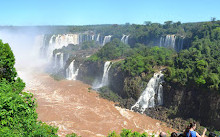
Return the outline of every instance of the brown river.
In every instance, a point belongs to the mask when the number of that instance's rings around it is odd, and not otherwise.
[[[38,119],[48,124],[53,125],[59,127],[58,134],[60,136],[64,136],[73,132],[83,137],[99,137],[106,136],[112,131],[116,131],[118,134],[123,128],[129,129],[143,133],[143,132],[154,133],[158,134],[161,131],[175,131],[172,129],[167,127],[166,124],[142,114],[136,113],[129,110],[118,107],[115,107],[113,102],[100,98],[95,91],[88,92],[89,85],[85,84],[80,81],[71,81],[65,80],[57,81],[50,77],[49,75],[42,72],[38,72],[38,70],[32,71],[23,70],[18,72],[20,77],[26,82],[26,90],[32,92],[37,101],[38,105],[37,110],[38,115]]]

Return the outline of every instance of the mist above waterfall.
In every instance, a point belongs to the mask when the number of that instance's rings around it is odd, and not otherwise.
[[[33,28],[27,29],[4,29],[0,30],[0,38],[3,42],[4,43],[8,43],[12,49],[13,52],[16,59],[16,67],[25,67],[27,68],[34,67],[38,66],[37,67],[41,66],[45,64],[45,61],[39,58],[39,55],[41,43],[38,29]]]

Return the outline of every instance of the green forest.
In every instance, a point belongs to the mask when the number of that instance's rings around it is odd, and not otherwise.
[[[146,21],[146,25],[127,25],[130,26],[126,29],[136,30],[132,33],[131,41],[136,41],[135,43],[131,43],[128,45],[124,44],[116,38],[112,41],[103,46],[99,51],[88,59],[92,61],[102,61],[120,59],[125,59],[119,63],[122,70],[126,71],[129,75],[134,76],[140,75],[142,72],[149,73],[155,72],[159,66],[164,66],[166,69],[165,73],[166,75],[166,80],[171,82],[180,84],[186,86],[195,85],[198,87],[207,89],[212,90],[219,90],[220,68],[220,55],[219,51],[220,45],[220,21],[207,22],[199,23],[195,23],[181,24],[180,22],[174,23],[167,21],[164,25],[147,22]],[[153,46],[149,43],[142,41],[141,38],[146,39],[146,37],[155,38],[159,38],[160,36],[166,34],[184,35],[188,45],[185,45],[185,47],[191,47],[180,51],[181,52],[177,52],[173,49],[169,48],[165,48],[157,46]]]

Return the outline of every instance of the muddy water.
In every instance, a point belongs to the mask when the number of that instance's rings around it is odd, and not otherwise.
[[[106,136],[110,131],[115,131],[118,133],[124,128],[128,129],[132,129],[133,131],[153,133],[154,132],[158,133],[161,131],[173,131],[173,129],[166,127],[164,123],[146,116],[124,109],[114,106],[114,103],[104,99],[100,98],[95,91],[88,92],[89,85],[87,85],[79,81],[70,81],[64,80],[60,81],[56,81],[52,78],[46,74],[42,73],[35,73],[31,72],[31,75],[26,72],[19,72],[21,77],[23,78],[26,83],[26,89],[33,93],[37,101],[38,105],[37,112],[39,117],[38,119],[51,125],[59,127],[58,135],[62,136],[66,136],[65,135],[73,132],[84,137]]]

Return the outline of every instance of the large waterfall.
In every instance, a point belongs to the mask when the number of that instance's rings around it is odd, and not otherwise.
[[[175,48],[175,39],[176,39],[175,35],[166,35],[165,39],[164,37],[161,37],[160,40],[160,47],[170,47]]]
[[[131,111],[134,107],[135,108],[139,109],[142,114],[144,112],[146,108],[151,108],[156,106],[157,105],[162,105],[163,103],[163,88],[162,84],[164,76],[160,71],[159,73],[155,73],[153,77],[152,77],[148,83],[146,88],[141,95],[138,100],[131,108]]]
[[[109,35],[107,36],[105,36],[103,42],[102,46],[103,44],[103,46],[107,43],[111,41],[111,37],[113,36]]]
[[[128,44],[128,41],[129,35],[124,35],[124,33],[121,39],[122,42],[126,44]]]
[[[54,56],[54,64],[55,68],[58,68],[59,69],[64,67],[64,62],[63,53],[58,52],[58,54],[57,52]]]
[[[79,35],[77,34],[64,34],[62,35],[53,35],[50,39],[48,47],[47,52],[46,51],[47,55],[48,61],[50,61],[53,55],[53,51],[56,49],[60,49],[64,46],[68,46],[70,44],[79,44]]]
[[[112,64],[112,62],[108,61],[106,63],[105,61],[104,68],[104,73],[103,71],[102,81],[97,83],[94,83],[93,86],[94,89],[99,89],[100,88],[108,85],[108,74]]]
[[[79,68],[77,69],[76,70],[74,64],[75,60],[73,60],[70,64],[66,70],[66,79],[71,80],[76,80],[76,78],[78,74]]]
[[[60,34],[52,35],[49,39],[48,43],[45,41],[48,39],[47,36],[44,36],[40,38],[43,39],[41,50],[41,55],[47,58],[47,59],[49,63],[52,59],[53,55],[53,51],[56,49],[60,49],[69,45],[69,44],[78,45],[84,43],[82,42],[91,41],[97,41],[95,42],[101,45],[104,45],[112,40],[111,39],[112,36],[110,35],[104,37],[99,34],[95,34],[92,32],[93,33],[87,32],[83,32],[85,33],[66,34]]]
[[[183,49],[183,47],[184,37],[180,36],[182,37],[178,37],[174,35],[166,35],[166,37],[161,37],[160,40],[160,47],[167,47],[165,48],[170,47],[174,49],[177,51],[179,51]]]

